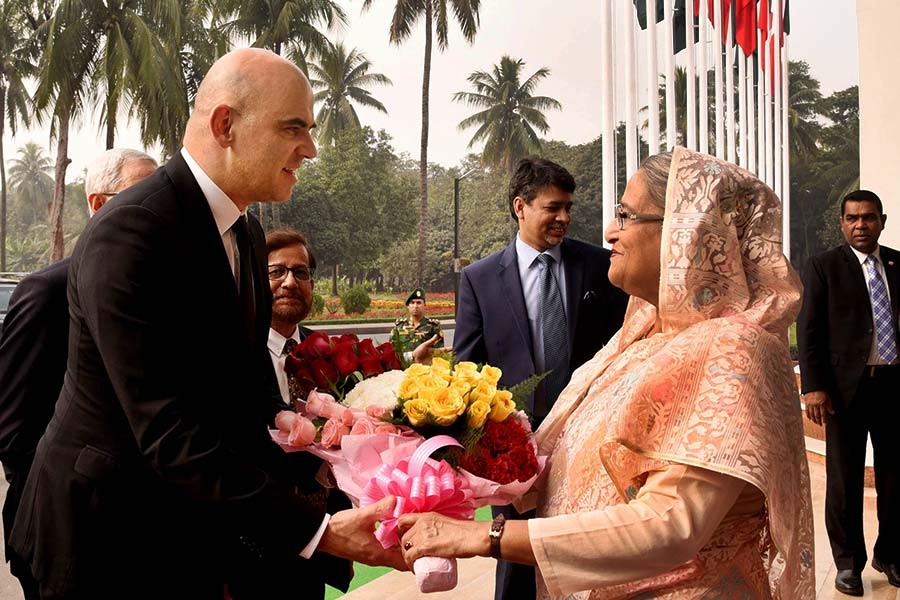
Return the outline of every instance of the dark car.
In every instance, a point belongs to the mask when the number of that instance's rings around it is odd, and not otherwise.
[[[15,280],[5,279],[0,279],[0,332],[2,332],[3,323],[7,312],[11,296],[17,283]]]

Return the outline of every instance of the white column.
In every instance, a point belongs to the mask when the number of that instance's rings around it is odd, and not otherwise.
[[[627,5],[624,12],[625,54],[625,110],[626,132],[626,175],[628,180],[637,169],[639,161],[639,149],[637,135],[637,89],[635,39],[635,14],[633,6]]]
[[[647,61],[646,68],[646,74],[648,94],[648,139],[649,155],[658,154],[660,135],[659,131],[658,72],[658,66],[656,36],[656,0],[646,0],[647,23],[646,36]]]
[[[774,78],[773,101],[773,129],[774,137],[772,146],[774,150],[773,163],[773,174],[774,190],[780,199],[783,193],[782,182],[782,119],[781,115],[782,107],[782,85],[781,71],[782,67],[781,54],[781,40],[782,18],[781,0],[775,0],[774,13],[774,21],[772,35],[774,46],[772,61],[772,74]]]
[[[723,24],[721,0],[717,0],[713,3],[714,17],[714,29],[712,47],[714,56],[715,74],[715,138],[716,158],[726,159],[725,144],[726,140],[724,127],[723,86],[722,40],[721,36]]]
[[[782,50],[782,96],[783,100],[782,121],[782,170],[783,174],[782,185],[782,193],[784,232],[783,236],[784,242],[784,254],[790,259],[790,244],[791,240],[790,229],[790,199],[791,195],[790,182],[790,151],[789,128],[789,110],[790,106],[789,83],[788,36],[785,36],[784,46]]]
[[[613,217],[614,206],[616,198],[615,140],[614,123],[615,108],[613,59],[614,47],[612,41],[613,23],[612,0],[601,0],[600,44],[601,48],[601,80],[602,84],[601,105],[602,195],[602,211],[604,223],[604,230]],[[608,243],[604,242],[608,248]]]
[[[677,144],[677,108],[675,94],[675,64],[673,30],[673,9],[672,0],[664,0],[664,45],[666,88],[666,150],[670,152]]]
[[[696,109],[696,75],[695,58],[696,46],[694,42],[693,14],[693,0],[685,1],[686,21],[686,93],[687,97],[686,108],[687,147],[692,150],[697,150]]]
[[[754,75],[752,71],[752,54],[751,57],[742,56],[741,60],[745,63],[746,79],[743,83],[746,88],[745,96],[747,101],[747,108],[746,112],[747,122],[747,159],[746,168],[752,172],[756,173],[756,141],[757,137],[756,130],[755,105],[754,87],[753,83],[754,79]]]
[[[699,80],[698,91],[700,107],[699,114],[699,152],[708,154],[709,150],[708,144],[709,140],[708,121],[708,73],[707,60],[708,47],[707,39],[708,25],[707,2],[701,0],[699,14],[699,37],[698,68]]]
[[[736,151],[734,91],[734,54],[733,27],[730,22],[727,28],[727,37],[725,47],[725,90],[726,98],[725,102],[726,112],[727,152],[728,162],[737,163]],[[725,19],[721,19],[723,23]]]

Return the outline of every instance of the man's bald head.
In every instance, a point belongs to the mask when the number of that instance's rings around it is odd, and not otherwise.
[[[244,48],[233,51],[219,59],[211,68],[198,89],[194,111],[190,117],[183,145],[204,171],[242,211],[253,202],[286,201],[297,178],[294,173],[304,159],[316,157],[316,150],[310,131],[314,127],[313,94],[307,78],[296,65],[267,50],[252,48]]]

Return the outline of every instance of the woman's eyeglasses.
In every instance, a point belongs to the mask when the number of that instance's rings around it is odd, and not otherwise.
[[[618,227],[621,231],[624,229],[627,221],[644,221],[651,222],[664,220],[664,216],[652,214],[634,213],[626,212],[622,204],[617,202],[614,207],[614,212]]]

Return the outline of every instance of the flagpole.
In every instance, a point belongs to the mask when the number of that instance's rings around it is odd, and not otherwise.
[[[743,50],[739,48],[738,53],[738,84],[739,138],[740,142],[739,151],[739,164],[744,168],[748,168],[748,119],[746,85],[746,62]]]
[[[764,86],[765,74],[762,68],[765,39],[761,29],[758,29],[757,60],[757,81],[756,85],[757,97],[757,116],[758,124],[757,128],[758,138],[758,156],[757,175],[761,180],[765,180],[766,166],[766,118]]]
[[[782,189],[783,218],[784,222],[783,233],[784,244],[782,250],[789,260],[791,255],[790,204],[791,191],[790,180],[790,152],[789,119],[790,102],[789,89],[789,69],[788,46],[789,35],[785,35],[782,51],[782,96],[783,100],[782,121],[782,147],[783,159],[782,166],[783,172]]]
[[[696,46],[694,42],[693,11],[693,0],[685,0],[686,62],[686,93],[687,99],[686,110],[687,147],[692,150],[697,150],[696,109],[696,75],[695,58]]]
[[[708,18],[706,2],[701,1],[699,15],[699,45],[698,60],[699,88],[698,92],[700,105],[699,120],[699,153],[709,154],[709,138],[708,123],[709,113],[708,104],[709,94],[708,89],[707,44]],[[686,0],[686,4],[692,2],[694,0]]]
[[[613,218],[616,190],[615,157],[614,113],[615,109],[612,30],[612,0],[601,0],[600,38],[601,52],[601,80],[602,84],[601,105],[602,193],[602,212],[604,224],[604,228]],[[604,245],[609,247],[609,243],[604,240]]]
[[[746,168],[751,172],[756,172],[756,129],[755,106],[754,89],[753,84],[754,78],[752,72],[752,53],[751,56],[742,55],[741,59],[745,66],[746,75],[745,79],[742,83],[747,101],[747,109],[746,113],[747,123],[747,157]]]
[[[726,108],[727,114],[726,118],[727,130],[727,150],[728,162],[737,163],[736,153],[734,91],[734,47],[733,38],[734,20],[732,14],[726,29],[727,35],[725,51],[725,63],[726,61],[725,80]]]
[[[625,98],[626,144],[626,178],[630,179],[637,168],[639,161],[639,151],[637,139],[637,116],[636,112],[637,100],[637,88],[635,42],[635,15],[633,6],[627,6],[624,14],[625,24],[624,28],[625,34],[625,77],[626,81]]]
[[[659,153],[659,141],[660,137],[659,128],[658,68],[656,26],[656,0],[645,0],[647,18],[646,41],[647,56],[646,73],[648,96],[648,155],[653,155]]]
[[[772,57],[773,53],[771,47],[766,47],[764,83],[765,113],[765,136],[766,141],[765,150],[766,157],[765,182],[769,187],[774,189],[774,181],[773,177],[774,173],[773,166],[774,153],[773,146],[774,139],[773,132],[772,87],[772,70],[773,66]],[[766,36],[766,45],[768,46],[772,38],[770,29]]]
[[[714,26],[713,44],[715,72],[715,97],[714,101],[715,115],[715,138],[716,158],[726,159],[725,145],[724,112],[722,104],[723,96],[723,68],[721,35],[723,24],[721,0],[716,0],[713,4]]]
[[[664,44],[666,91],[666,150],[671,151],[677,144],[677,111],[675,95],[675,66],[673,20],[673,7],[672,0],[664,0]]]
[[[781,150],[782,136],[782,120],[781,116],[782,108],[781,79],[781,41],[782,21],[781,0],[777,0],[776,5],[774,27],[772,34],[774,45],[771,74],[774,79],[774,87],[773,92],[774,102],[773,106],[774,110],[773,122],[774,134],[773,142],[774,155],[773,159],[774,187],[777,196],[781,198],[783,193],[782,180],[782,154]]]

